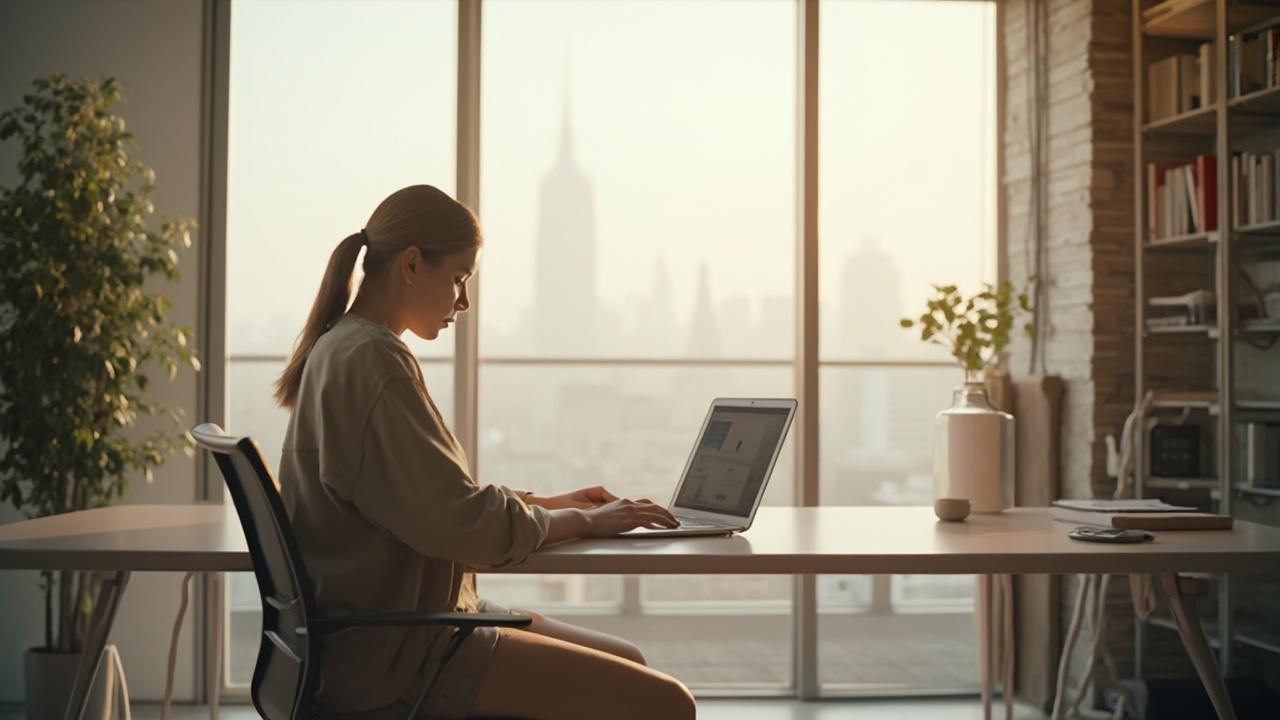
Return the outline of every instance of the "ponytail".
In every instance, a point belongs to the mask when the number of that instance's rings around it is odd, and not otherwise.
[[[470,210],[438,189],[428,185],[413,185],[394,192],[382,201],[365,224],[365,229],[344,239],[331,255],[318,293],[305,326],[298,339],[289,362],[276,384],[275,398],[281,406],[292,409],[296,403],[306,362],[317,341],[346,311],[350,300],[355,263],[363,246],[367,245],[363,266],[365,278],[375,277],[391,264],[397,254],[409,247],[416,247],[428,263],[451,253],[480,246],[483,241],[476,218]]]
[[[293,408],[298,395],[304,366],[311,351],[320,337],[346,312],[352,289],[352,278],[357,258],[365,242],[366,235],[362,232],[350,235],[341,241],[330,257],[318,292],[303,330],[299,336],[288,364],[276,383],[275,399],[283,408]]]

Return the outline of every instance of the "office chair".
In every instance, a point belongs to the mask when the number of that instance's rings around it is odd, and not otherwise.
[[[212,452],[229,490],[244,531],[262,601],[262,638],[251,685],[251,698],[259,714],[268,720],[298,720],[314,718],[313,699],[319,683],[319,665],[324,638],[339,631],[362,627],[442,625],[455,628],[439,662],[432,670],[430,678],[408,716],[413,718],[456,651],[477,626],[524,627],[532,623],[530,616],[462,613],[398,613],[363,616],[322,617],[317,614],[313,586],[303,564],[301,554],[270,471],[263,462],[257,444],[249,437],[232,437],[215,424],[202,424],[190,431],[197,444]]]

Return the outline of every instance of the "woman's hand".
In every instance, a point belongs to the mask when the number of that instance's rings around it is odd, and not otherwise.
[[[528,503],[540,505],[548,509],[558,509],[569,508],[590,509],[617,500],[617,497],[601,486],[595,486],[577,490],[570,493],[547,497],[531,496],[525,499]]]
[[[589,525],[585,537],[608,537],[640,527],[660,527],[671,528],[679,526],[679,522],[667,509],[648,500],[617,499],[594,508],[582,510],[588,519]]]
[[[550,543],[577,537],[608,537],[639,527],[675,527],[680,524],[667,509],[648,500],[616,499],[610,502],[590,508],[564,508],[552,510],[549,531],[543,542]]]

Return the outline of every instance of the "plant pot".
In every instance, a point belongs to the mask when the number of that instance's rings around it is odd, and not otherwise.
[[[26,717],[30,720],[62,720],[66,717],[67,703],[72,694],[75,677],[82,657],[81,653],[63,653],[50,651],[42,648],[32,648],[27,650],[24,657]],[[94,679],[83,718],[87,720],[97,720],[108,717],[110,697],[108,690],[108,680],[112,677],[106,654],[115,647],[108,646]]]
[[[980,382],[968,382],[955,390],[952,407],[938,413],[935,420],[934,445],[934,498],[961,498],[969,500],[972,513],[998,513],[1014,504],[1014,461],[1015,423],[1012,415],[992,408],[988,403],[985,386]]]

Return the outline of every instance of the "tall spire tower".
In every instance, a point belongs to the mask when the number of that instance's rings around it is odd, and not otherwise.
[[[535,290],[534,325],[535,349],[540,355],[573,356],[597,354],[596,245],[593,192],[590,180],[578,165],[574,150],[570,87],[571,64],[566,50],[562,96],[561,130],[556,160],[543,179],[540,187],[538,221],[535,243]]]

